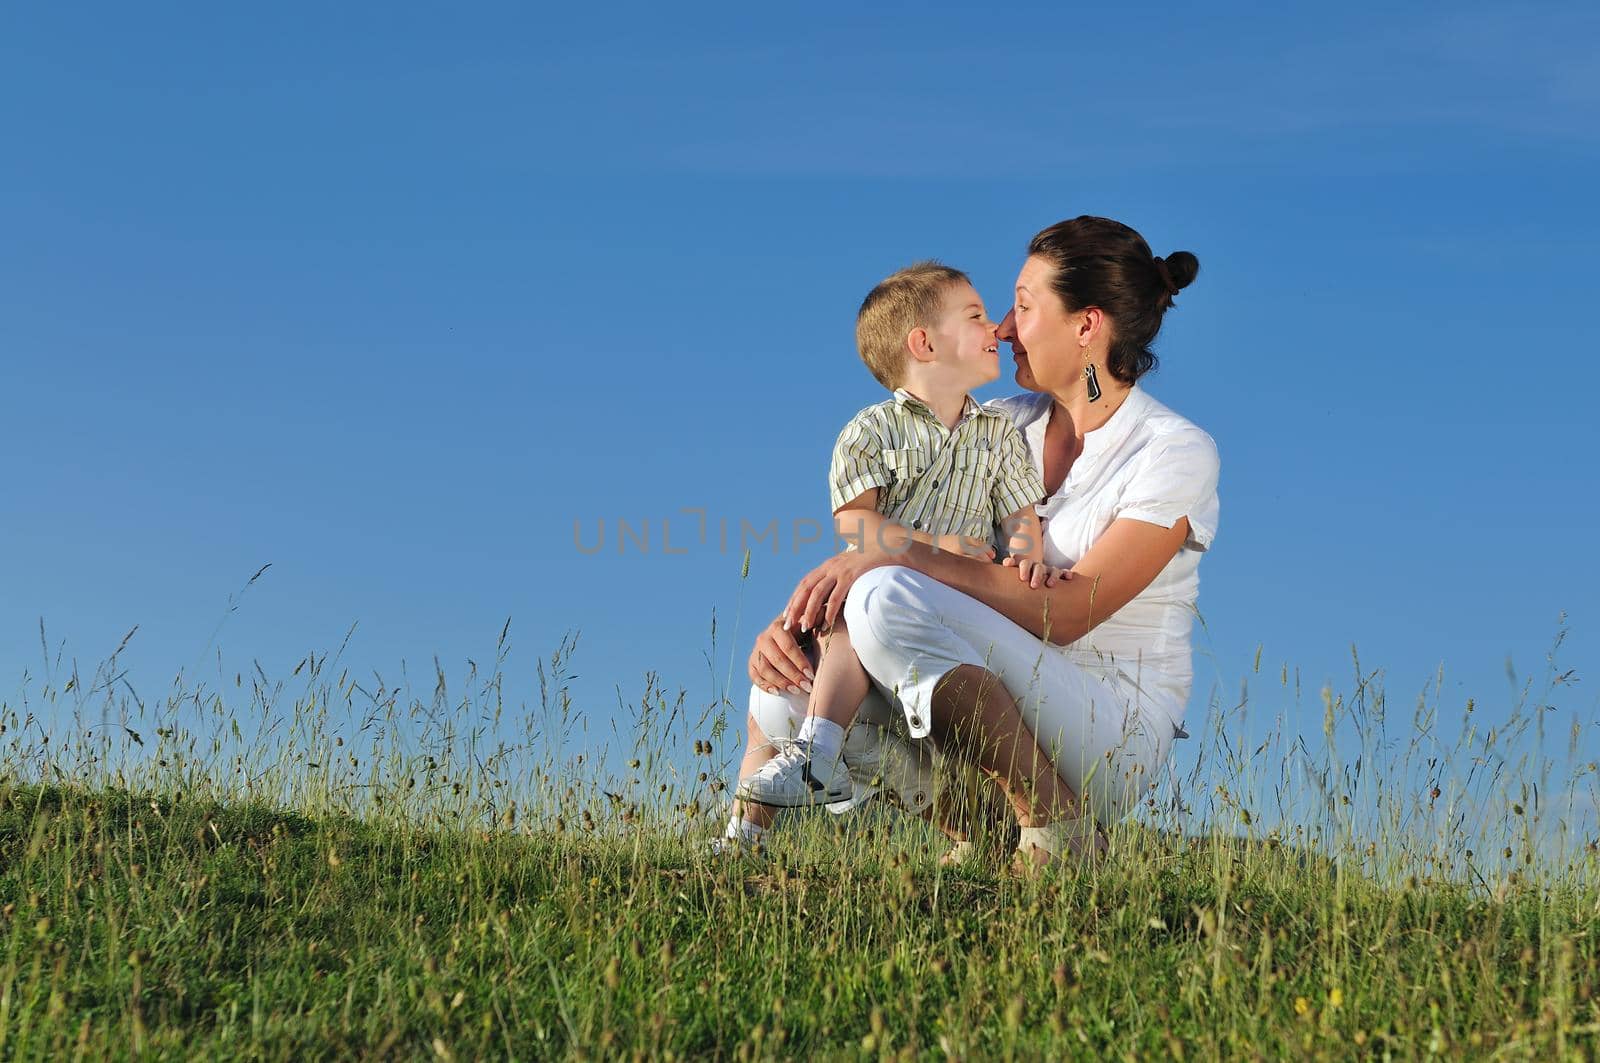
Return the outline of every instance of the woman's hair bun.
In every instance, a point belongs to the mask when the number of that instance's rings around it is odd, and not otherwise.
[[[1181,290],[1193,282],[1199,271],[1199,262],[1195,255],[1186,251],[1176,251],[1166,256],[1164,260],[1168,275],[1174,288]]]

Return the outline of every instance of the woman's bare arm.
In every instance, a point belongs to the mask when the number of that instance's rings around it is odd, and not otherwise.
[[[966,560],[914,542],[890,543],[891,549],[838,555],[812,571],[798,586],[785,613],[786,621],[804,629],[833,623],[840,611],[851,583],[868,569],[894,563],[914,568],[985,603],[1034,634],[1060,645],[1075,641],[1125,605],[1151,583],[1187,540],[1190,531],[1186,517],[1170,529],[1125,517],[1115,521],[1074,567],[1074,579],[1051,587],[1033,588],[1019,581],[1012,570],[992,565],[970,565]]]

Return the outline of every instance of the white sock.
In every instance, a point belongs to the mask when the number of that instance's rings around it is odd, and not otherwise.
[[[808,743],[813,761],[825,764],[831,764],[838,760],[845,735],[844,729],[837,723],[814,716],[808,716],[802,724],[797,735],[797,741]]]
[[[745,820],[735,814],[730,819],[725,832],[725,837],[753,846],[758,844],[766,832],[766,828]]]

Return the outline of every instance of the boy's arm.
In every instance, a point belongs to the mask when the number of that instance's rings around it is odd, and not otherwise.
[[[872,422],[872,413],[870,409],[857,415],[842,430],[833,448],[828,475],[830,506],[835,513],[847,506],[856,506],[864,498],[870,498],[869,506],[875,504],[879,491],[891,487],[896,479],[883,460],[881,439]]]
[[[1019,509],[1007,517],[1001,525],[1009,536],[1008,554],[1019,561],[1028,560],[1042,563],[1044,556],[1042,523],[1037,516],[1036,507],[1030,504]]]
[[[1009,514],[1000,523],[1009,538],[1009,553],[1021,560],[1043,561],[1043,543],[1042,524],[1037,515],[1037,504],[1045,495],[1044,485],[1021,433],[1007,420],[998,443],[999,473],[991,489],[991,508],[996,515]]]
[[[908,528],[877,511],[878,489],[872,488],[854,498],[835,512],[836,533],[856,550],[862,549],[862,538],[869,545],[892,545],[896,542],[902,542],[907,534],[914,541],[935,547],[939,551],[959,554],[986,561],[992,557],[992,549],[979,539],[947,534],[937,536]],[[881,529],[891,524],[897,526],[897,536],[884,536]]]

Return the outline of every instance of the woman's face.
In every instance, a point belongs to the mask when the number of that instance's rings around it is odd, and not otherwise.
[[[1061,393],[1082,374],[1084,360],[1081,342],[1082,314],[1069,314],[1050,285],[1054,267],[1038,256],[1029,256],[1017,278],[1014,310],[1002,325],[1000,337],[1011,342],[1016,363],[1018,384],[1032,390]],[[1011,336],[1007,336],[1007,325],[1011,325]]]

